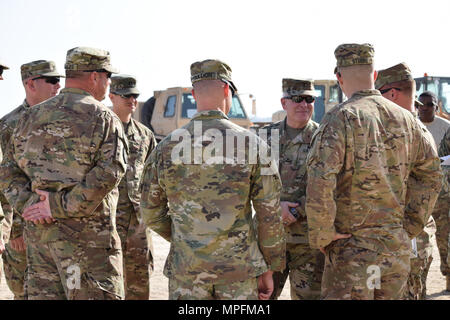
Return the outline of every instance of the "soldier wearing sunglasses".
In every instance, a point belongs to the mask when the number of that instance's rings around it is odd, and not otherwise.
[[[313,113],[316,94],[312,80],[301,80],[284,78],[282,82],[283,95],[281,99],[281,104],[287,115],[284,120],[264,127],[267,131],[269,144],[275,143],[271,134],[275,129],[279,131],[279,171],[282,183],[282,191],[280,200],[283,222],[287,234],[286,243],[286,269],[282,272],[274,272],[273,276],[274,282],[274,289],[271,299],[276,299],[280,296],[288,276],[290,280],[291,299],[300,300],[314,300],[320,298],[321,282],[324,261],[323,254],[317,249],[313,249],[309,247],[307,234],[308,230],[305,211],[306,179],[306,160],[312,136],[319,125],[311,119]]]
[[[153,270],[153,248],[150,230],[140,223],[139,212],[139,207],[141,195],[139,186],[145,162],[156,144],[153,132],[145,126],[132,118],[137,106],[137,99],[140,93],[136,86],[136,80],[133,76],[125,75],[112,76],[109,97],[113,104],[113,110],[121,120],[128,140],[129,152],[127,170],[119,185],[119,200],[117,206],[116,220],[117,228],[122,243],[125,295],[125,300],[149,300],[149,284],[150,276]]]
[[[21,65],[21,75],[25,91],[26,97],[22,104],[0,120],[0,138],[3,150],[6,150],[9,145],[13,131],[22,115],[31,107],[57,95],[58,91],[60,87],[59,83],[60,77],[65,77],[57,71],[55,62],[47,60],[38,60]],[[13,293],[15,299],[24,299],[24,281],[25,271],[27,263],[26,258],[26,247],[23,235],[23,221],[19,213],[14,212],[2,194],[0,199],[4,212],[8,215],[13,214],[13,221],[9,237],[9,241],[6,245],[6,249],[3,256],[4,262],[5,278],[10,289]]]
[[[408,277],[406,294],[405,298],[411,300],[426,299],[426,283],[427,275],[433,259],[432,254],[432,240],[436,231],[436,224],[434,218],[430,217],[423,231],[417,237],[412,240],[413,252],[411,256],[411,270]],[[379,71],[375,86],[385,98],[393,102],[416,115],[415,104],[421,105],[421,103],[415,99],[416,85],[415,81],[409,68],[405,63],[400,63],[389,68]],[[434,140],[432,135],[420,121],[416,116],[416,120],[423,130],[423,136],[428,140],[430,144],[434,145]],[[445,238],[445,245],[447,245],[447,238]]]
[[[11,146],[0,168],[0,187],[8,201],[25,219],[25,237],[27,241],[27,259],[26,294],[29,300],[51,299],[70,300],[105,299],[123,299],[122,251],[115,223],[116,206],[118,199],[118,185],[126,170],[128,146],[120,119],[108,108],[100,102],[105,97],[110,81],[108,75],[117,71],[111,65],[109,51],[87,47],[77,47],[67,51],[65,70],[66,75],[65,88],[56,96],[26,111],[18,123],[11,139]],[[45,81],[45,79],[36,79],[31,81]]]

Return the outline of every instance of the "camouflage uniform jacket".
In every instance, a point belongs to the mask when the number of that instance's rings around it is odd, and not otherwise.
[[[141,212],[145,223],[171,243],[170,250],[163,273],[168,277],[179,277],[196,281],[216,283],[242,281],[259,275],[268,270],[281,271],[285,266],[285,234],[281,221],[281,211],[279,201],[281,186],[275,162],[263,166],[260,161],[237,163],[234,156],[225,153],[227,141],[226,136],[237,135],[238,139],[251,136],[256,142],[265,143],[252,133],[232,123],[225,114],[219,111],[204,111],[196,114],[188,124],[173,132],[159,143],[147,161],[142,182]],[[204,158],[211,144],[217,146],[216,152],[223,151],[228,160],[234,157],[234,163],[207,163]],[[179,145],[183,142],[187,142],[187,148],[183,150],[183,155],[189,154],[183,161],[173,156],[180,153]],[[249,146],[247,142],[243,147],[238,149],[235,145],[230,148],[233,152],[244,152],[249,156]],[[252,221],[251,202],[256,212],[257,228]],[[214,135],[215,139],[205,139],[207,133]],[[222,137],[224,145],[214,144]],[[202,142],[194,139],[204,134]],[[220,154],[216,154],[220,161],[224,159]]]
[[[440,143],[438,152],[440,157],[444,157],[445,156],[450,155],[450,127],[446,132]],[[446,191],[449,196],[450,196],[450,166],[446,165],[442,165],[442,167],[444,174],[444,184],[442,188]]]
[[[331,243],[336,232],[353,234],[351,238],[334,242],[363,248],[390,255],[409,255],[411,250],[410,238],[417,236],[423,229],[431,214],[442,184],[442,173],[436,152],[423,134],[423,125],[416,121],[411,113],[382,97],[378,90],[363,90],[357,92],[347,101],[333,108],[326,114],[314,136],[311,150],[308,156],[308,177],[306,210],[309,228],[309,241],[312,248],[325,247]]]
[[[117,212],[128,212],[132,207],[132,211],[137,215],[139,221],[139,209],[141,194],[139,188],[145,162],[153,149],[156,147],[156,141],[152,131],[134,119],[132,119],[128,124],[124,124],[126,137],[128,141],[129,151],[127,170],[119,185],[119,199],[117,207]]]
[[[18,107],[3,117],[0,121],[0,137],[2,149],[6,151],[11,139],[12,135],[15,128],[22,115],[27,111],[30,107],[25,99],[22,104]],[[12,222],[10,239],[15,239],[23,235],[23,220],[17,212],[13,214],[13,210],[2,194],[0,197],[1,204],[5,215],[11,215],[13,218]]]
[[[110,110],[84,90],[66,87],[59,95],[29,109],[19,121],[13,133],[13,142],[8,149],[7,159],[3,162],[0,171],[0,186],[10,204],[20,213],[29,205],[38,201],[38,195],[33,192],[37,189],[48,191],[50,207],[55,224],[36,225],[30,222],[26,223],[26,235],[34,241],[75,241],[80,244],[94,247],[121,248],[115,224],[115,217],[118,198],[118,185],[126,170],[128,146],[120,119]]]
[[[267,129],[268,144],[272,144],[270,131],[279,129],[279,152],[280,156],[279,165],[279,169],[282,185],[281,201],[295,202],[301,204],[296,208],[300,215],[299,219],[294,223],[286,227],[287,236],[286,241],[289,243],[299,243],[308,244],[308,228],[305,210],[307,177],[306,174],[306,160],[313,134],[320,125],[312,120],[310,120],[298,136],[291,140],[286,131],[286,117],[285,120],[263,127],[263,129]]]

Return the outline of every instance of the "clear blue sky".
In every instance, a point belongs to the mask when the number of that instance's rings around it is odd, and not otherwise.
[[[450,64],[448,60],[450,49],[448,21],[450,17],[450,0],[408,1],[366,1],[362,0],[320,1],[286,0],[268,1],[162,0],[140,1],[66,0],[62,1],[44,0],[0,0],[0,59],[12,69],[4,72],[5,80],[0,83],[0,117],[19,105],[24,100],[24,92],[20,77],[20,64],[39,59],[54,60],[62,72],[67,50],[77,46],[91,46],[111,51],[112,63],[123,73],[136,75],[141,93],[140,101],[148,99],[153,91],[169,87],[190,85],[189,67],[192,62],[209,58],[223,59],[232,67],[234,81],[240,91],[253,93],[257,100],[257,116],[268,116],[280,109],[281,79],[285,77],[323,79],[333,79],[334,50],[338,44],[346,42],[369,42],[375,46],[377,68],[382,69],[404,61],[409,64],[415,76],[421,76],[425,72],[431,75],[450,76]]]

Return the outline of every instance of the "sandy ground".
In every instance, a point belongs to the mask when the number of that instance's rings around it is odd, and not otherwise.
[[[153,232],[153,236],[155,259],[154,263],[155,269],[151,278],[151,299],[164,300],[168,299],[168,280],[163,274],[164,263],[169,250],[169,243]],[[436,244],[434,243],[433,259],[427,281],[427,287],[428,299],[437,300],[450,300],[450,293],[445,291],[445,279],[440,272],[439,268],[440,260]],[[7,286],[3,275],[2,277],[0,287],[0,300],[10,300],[14,298]],[[289,283],[287,283],[279,300],[290,300]]]

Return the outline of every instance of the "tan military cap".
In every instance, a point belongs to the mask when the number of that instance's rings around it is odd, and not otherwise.
[[[225,63],[219,60],[208,59],[203,61],[197,62],[192,63],[190,68],[191,72],[191,80],[192,84],[199,81],[204,80],[220,80],[230,85],[234,91],[238,91],[236,87],[232,81],[231,76],[232,71],[230,67]]]
[[[10,68],[4,64],[4,63],[0,61],[0,67],[4,69],[4,70],[8,70]]]
[[[105,70],[112,73],[118,73],[117,69],[111,66],[110,59],[110,54],[108,51],[100,49],[88,47],[76,47],[67,51],[65,67],[66,70],[81,71],[88,71]]]
[[[122,95],[131,94],[140,94],[139,90],[136,87],[136,78],[130,75],[120,74],[121,75],[116,75],[112,77],[111,78],[110,92],[114,94]]]
[[[314,85],[314,81],[312,80],[301,80],[285,78],[283,79],[282,80],[282,84],[283,96],[291,96],[306,95],[316,97],[318,96],[315,90]]]
[[[375,85],[376,89],[379,89],[386,85],[396,82],[414,80],[411,71],[406,63],[402,62],[392,67],[382,70],[378,71],[378,76]]]
[[[372,64],[374,60],[374,49],[372,45],[367,43],[362,44],[342,44],[337,47],[334,52],[337,62],[337,67],[346,67],[354,65],[361,65]],[[337,68],[335,68],[335,73],[337,72]]]
[[[57,71],[56,66],[54,62],[49,60],[37,60],[21,65],[21,76],[23,80],[33,77],[41,76],[48,77],[65,77]]]

